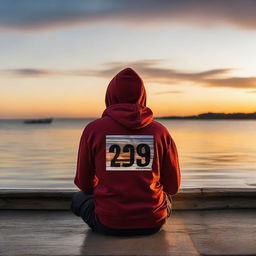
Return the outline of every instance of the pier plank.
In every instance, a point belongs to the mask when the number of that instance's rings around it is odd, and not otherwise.
[[[254,188],[213,188],[198,188],[194,189],[181,189],[177,195],[173,196],[173,207],[177,210],[188,210],[211,209],[223,209],[227,208],[240,209],[252,208],[256,209],[256,189]],[[34,209],[43,210],[41,209],[50,210],[68,210],[70,207],[70,202],[72,195],[78,190],[71,189],[67,190],[31,189],[0,189],[0,209]]]

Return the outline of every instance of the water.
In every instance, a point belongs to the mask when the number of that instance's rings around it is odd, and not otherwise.
[[[212,120],[208,121],[204,120],[160,120],[169,130],[176,143],[178,149],[182,174],[182,187],[256,187],[256,120]],[[36,124],[32,125],[25,125],[19,120],[0,120],[0,188],[74,188],[73,181],[75,173],[77,153],[80,136],[84,126],[92,120],[87,119],[75,120],[67,120],[55,119],[51,125]]]

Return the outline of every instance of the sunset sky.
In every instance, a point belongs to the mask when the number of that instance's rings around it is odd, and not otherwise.
[[[205,112],[256,112],[256,1],[240,0],[212,1],[190,0],[185,1],[119,0],[95,0],[91,1],[73,0],[0,0],[0,118],[75,117],[99,117],[104,109],[105,90],[112,77],[124,67],[131,67],[138,71],[144,81],[147,92],[148,104],[156,116],[197,114]]]

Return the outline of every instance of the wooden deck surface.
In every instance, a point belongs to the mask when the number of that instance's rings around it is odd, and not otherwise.
[[[80,218],[75,216],[70,212],[61,210],[57,211],[5,210],[0,210],[0,256],[34,256],[51,255],[56,256],[95,255],[130,255],[171,256],[204,255],[256,255],[256,228],[255,209],[243,209],[238,210],[230,209],[224,210],[180,211],[175,211],[171,217],[160,232],[151,236],[123,237],[110,237],[97,234],[89,230]]]

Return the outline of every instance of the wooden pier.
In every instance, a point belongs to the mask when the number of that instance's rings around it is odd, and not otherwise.
[[[109,237],[92,232],[82,220],[74,215],[69,210],[70,200],[75,190],[0,190],[0,256],[7,256],[54,255],[58,256],[89,255],[138,255],[147,256],[178,255],[182,256],[193,255],[256,255],[256,189],[183,189],[173,199],[174,211],[159,233],[148,236],[126,237]]]

